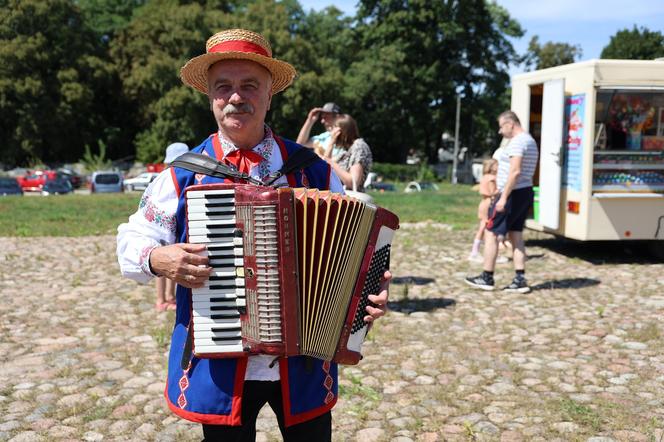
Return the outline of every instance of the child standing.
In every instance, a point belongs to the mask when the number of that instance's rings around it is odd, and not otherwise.
[[[479,192],[482,198],[478,206],[478,213],[479,225],[473,243],[470,256],[467,258],[472,261],[482,261],[482,256],[479,252],[484,233],[489,216],[489,209],[492,200],[497,193],[497,189],[496,180],[498,168],[498,162],[494,159],[488,159],[483,162],[483,174],[479,184]]]

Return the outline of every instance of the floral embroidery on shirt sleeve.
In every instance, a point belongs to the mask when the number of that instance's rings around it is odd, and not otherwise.
[[[151,196],[146,192],[141,199],[139,204],[139,208],[146,220],[172,232],[175,232],[176,228],[176,219],[175,215],[167,215],[164,211],[157,208],[151,201]]]
[[[156,275],[152,271],[150,267],[149,259],[150,253],[159,245],[153,245],[151,246],[147,246],[142,249],[140,254],[139,263],[140,267],[144,274],[152,277]]]

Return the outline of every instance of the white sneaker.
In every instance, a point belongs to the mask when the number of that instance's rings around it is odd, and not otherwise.
[[[481,263],[483,262],[483,256],[479,254],[471,254],[470,256],[469,254],[468,260],[472,262]]]

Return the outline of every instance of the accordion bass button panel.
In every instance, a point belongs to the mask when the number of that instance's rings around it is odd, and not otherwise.
[[[210,266],[213,270],[209,279],[202,288],[192,289],[192,320],[194,340],[194,352],[198,355],[229,354],[243,352],[241,315],[245,313],[246,306],[245,277],[243,257],[243,234],[236,226],[235,197],[233,189],[220,189],[209,191],[188,191],[186,195],[187,207],[188,239],[190,243],[203,243],[207,245],[207,254]]]

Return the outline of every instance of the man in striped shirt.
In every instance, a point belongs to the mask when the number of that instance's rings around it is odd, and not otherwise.
[[[485,235],[484,270],[479,276],[465,278],[466,283],[482,290],[494,290],[494,272],[498,250],[499,239],[507,234],[514,248],[513,259],[516,274],[511,283],[502,290],[527,294],[531,290],[525,277],[525,247],[522,233],[526,218],[533,201],[533,176],[538,162],[538,150],[535,140],[523,129],[517,116],[513,111],[505,111],[498,117],[499,133],[510,141],[499,157],[499,167],[497,177],[497,185],[499,192],[489,210],[489,221]]]

